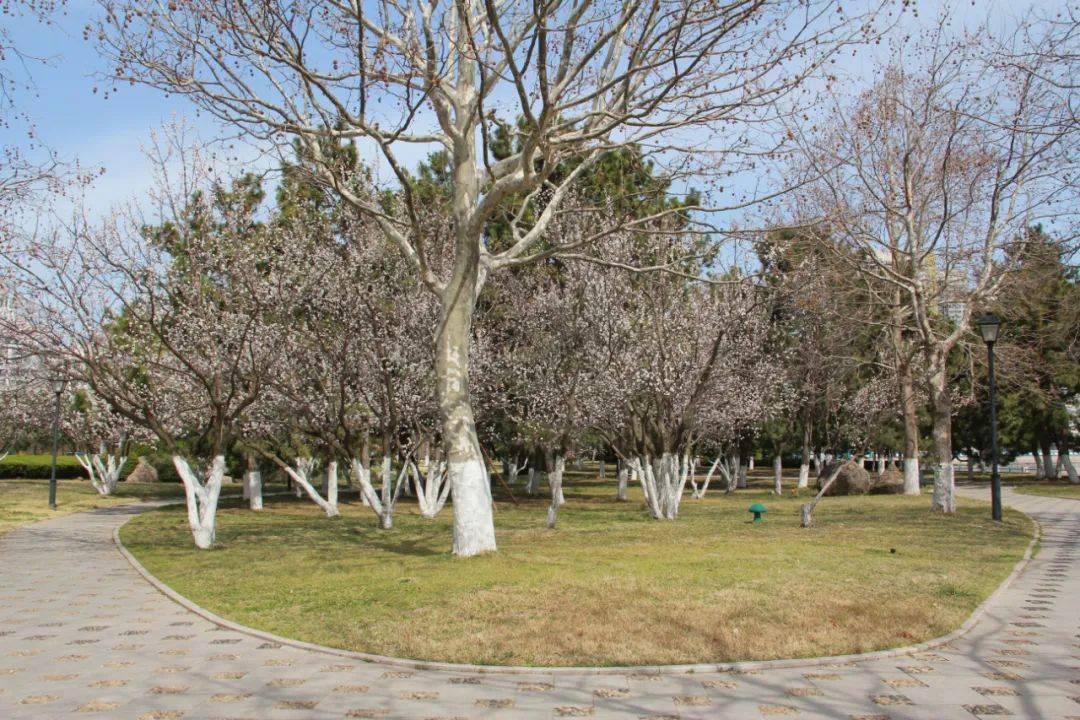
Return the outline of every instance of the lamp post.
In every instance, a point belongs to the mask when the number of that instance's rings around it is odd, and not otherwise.
[[[990,411],[992,468],[991,480],[992,502],[992,518],[996,521],[1002,521],[1001,488],[998,466],[997,430],[996,409],[996,386],[994,356],[994,346],[997,340],[1001,322],[999,318],[992,314],[984,314],[976,321],[983,339],[987,346],[988,358],[989,397]]]
[[[66,385],[66,377],[60,372],[56,372],[49,381],[55,397],[53,435],[52,458],[49,491],[49,508],[56,509],[57,481],[56,477],[59,431],[60,400]]]

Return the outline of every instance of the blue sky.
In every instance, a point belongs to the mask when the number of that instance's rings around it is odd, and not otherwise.
[[[94,89],[106,66],[83,36],[82,30],[98,11],[91,0],[71,0],[52,26],[45,27],[31,20],[16,20],[12,34],[24,51],[49,59],[48,64],[30,67],[34,88],[17,95],[18,107],[33,118],[40,139],[67,161],[77,161],[86,167],[105,169],[104,175],[88,190],[87,199],[96,213],[139,194],[150,182],[150,168],[141,151],[153,131],[175,116],[188,118],[204,138],[213,138],[222,132],[209,118],[199,118],[187,102],[143,87],[126,87],[107,99]],[[995,22],[1003,22],[1030,6],[1049,11],[1065,5],[1068,0],[1033,0],[1029,2],[993,0],[931,0],[918,3],[920,20],[908,13],[904,22],[909,28],[934,17],[942,6],[952,8],[964,22],[977,22],[989,17]],[[26,142],[26,127],[16,123],[11,129],[0,129],[0,145],[20,145]],[[863,52],[855,58],[846,60],[848,71],[857,72],[867,65],[872,53]],[[242,159],[255,158],[255,150],[241,148],[235,152]]]

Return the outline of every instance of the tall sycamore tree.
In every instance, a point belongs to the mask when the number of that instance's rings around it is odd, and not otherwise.
[[[970,335],[972,316],[995,295],[1008,271],[1024,253],[1024,229],[1034,222],[1051,221],[1074,210],[1075,188],[1069,184],[1077,134],[1076,122],[1068,122],[1074,100],[1060,89],[1060,62],[1022,46],[1009,55],[984,49],[990,34],[957,39],[948,32],[946,20],[926,35],[900,43],[873,83],[853,98],[838,96],[813,132],[791,128],[798,141],[807,184],[800,194],[801,203],[828,219],[835,263],[865,277],[868,287],[878,288],[889,313],[883,324],[893,333],[900,371],[907,372],[909,363],[919,360],[931,410],[936,461],[932,509],[946,513],[955,512],[951,426],[953,403],[949,357]],[[905,403],[909,403],[911,382],[903,382]]]

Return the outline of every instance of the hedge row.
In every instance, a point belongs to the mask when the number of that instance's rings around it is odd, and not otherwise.
[[[11,454],[0,462],[0,479],[49,479],[51,474],[51,454]],[[56,477],[60,479],[86,479],[88,474],[73,455],[58,455]],[[122,471],[122,476],[126,478],[127,474],[133,470],[136,464],[134,458],[129,458]]]

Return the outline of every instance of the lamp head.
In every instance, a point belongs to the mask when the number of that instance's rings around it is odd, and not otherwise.
[[[1000,319],[995,315],[991,313],[987,313],[977,318],[976,323],[979,329],[981,335],[985,343],[992,344],[997,340],[1001,323]]]

